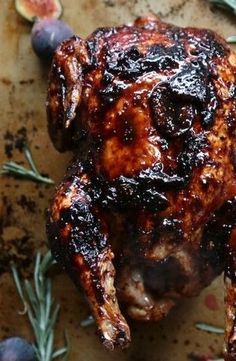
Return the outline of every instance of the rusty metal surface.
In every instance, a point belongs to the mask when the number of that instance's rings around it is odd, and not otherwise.
[[[61,304],[61,317],[57,327],[58,343],[62,342],[62,332],[66,328],[69,334],[72,349],[69,360],[106,361],[149,361],[181,361],[188,360],[188,355],[194,351],[200,354],[217,355],[221,352],[223,339],[219,336],[198,331],[194,327],[195,322],[200,321],[212,323],[217,326],[223,326],[223,286],[222,277],[217,280],[197,298],[184,301],[164,320],[158,324],[146,324],[130,321],[133,340],[129,349],[112,353],[106,352],[99,343],[93,326],[85,329],[80,327],[80,321],[88,315],[89,310],[81,295],[65,275],[61,274],[54,277],[55,296]],[[71,153],[61,154],[54,150],[47,133],[45,110],[45,98],[48,68],[37,59],[30,46],[30,25],[16,14],[13,0],[0,0],[0,63],[0,163],[9,159],[24,162],[24,157],[20,148],[21,140],[27,139],[37,165],[42,172],[50,175],[56,182],[60,180],[71,157]],[[19,335],[31,338],[30,329],[25,317],[17,313],[22,309],[9,273],[9,260],[14,259],[25,275],[29,274],[34,253],[39,249],[45,249],[46,241],[44,223],[44,212],[53,191],[52,187],[6,177],[0,177],[0,339],[12,335]],[[63,0],[64,10],[63,19],[69,23],[78,35],[84,37],[98,27],[131,22],[136,16],[152,12],[159,13],[164,20],[183,26],[188,25],[206,27],[213,29],[225,37],[236,34],[236,19],[217,10],[213,12],[205,0],[129,0]]]

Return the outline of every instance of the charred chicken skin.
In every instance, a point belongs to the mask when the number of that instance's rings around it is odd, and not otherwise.
[[[72,148],[76,153],[75,160],[69,168],[64,179],[57,189],[48,212],[47,231],[53,255],[70,275],[74,282],[84,290],[96,321],[102,342],[109,349],[127,346],[130,340],[130,330],[118,304],[124,305],[127,313],[133,318],[139,320],[159,320],[167,314],[179,298],[195,296],[224,270],[226,281],[226,325],[225,360],[236,360],[236,326],[234,317],[236,304],[236,74],[236,56],[222,38],[212,31],[193,28],[181,28],[164,23],[154,16],[138,18],[133,25],[98,29],[85,41],[76,36],[63,42],[55,53],[49,80],[47,107],[49,131],[56,148],[61,152]]]

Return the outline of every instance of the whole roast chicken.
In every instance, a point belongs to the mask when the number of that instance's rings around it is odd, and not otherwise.
[[[76,155],[63,180],[57,189],[48,212],[47,231],[53,255],[68,273],[77,286],[81,286],[87,297],[103,344],[109,349],[127,346],[130,341],[130,329],[118,305],[135,320],[157,321],[165,317],[180,298],[195,296],[224,270],[226,281],[226,325],[225,360],[236,360],[236,323],[235,319],[236,297],[236,56],[222,38],[210,30],[178,27],[163,22],[155,16],[139,17],[133,25],[109,28],[100,28],[85,40],[75,37],[63,42],[56,51],[50,73],[47,104],[48,124],[51,138],[59,152],[73,148]]]

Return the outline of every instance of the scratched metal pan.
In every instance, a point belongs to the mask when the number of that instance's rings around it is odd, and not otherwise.
[[[94,325],[83,329],[79,324],[89,313],[88,307],[67,276],[61,273],[54,276],[54,289],[55,297],[61,304],[61,313],[56,332],[58,344],[62,342],[63,329],[67,329],[69,335],[71,348],[69,360],[106,361],[149,361],[186,361],[191,353],[218,356],[222,350],[223,336],[205,333],[195,328],[196,322],[205,322],[222,328],[224,322],[223,291],[223,281],[221,277],[216,280],[196,298],[183,301],[176,307],[166,319],[158,323],[147,324],[131,321],[132,342],[129,349],[122,351],[108,352],[99,343]],[[39,169],[51,176],[57,183],[61,178],[71,157],[70,153],[60,154],[54,149],[47,135],[45,109],[45,97],[48,68],[37,59],[30,47],[30,26],[15,11],[13,0],[0,0],[0,63],[0,162],[7,160],[24,161],[20,146],[21,142],[27,140]],[[44,222],[44,211],[53,192],[53,187],[1,176],[0,183],[1,200],[0,208],[0,339],[18,334],[32,340],[30,327],[25,317],[18,313],[22,308],[9,272],[9,260],[14,259],[24,275],[29,274],[32,262],[33,255],[37,249],[45,250],[46,240]],[[166,21],[183,26],[187,25],[211,28],[225,37],[236,34],[236,19],[218,10],[213,12],[206,0],[129,0],[63,0],[64,10],[63,17],[81,37],[85,37],[97,27],[115,25],[130,22],[139,15],[152,12],[157,13]]]

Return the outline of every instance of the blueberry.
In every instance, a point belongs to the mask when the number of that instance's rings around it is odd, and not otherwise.
[[[18,337],[12,337],[0,342],[0,361],[36,361],[36,358],[34,350],[32,346],[32,345],[22,338]]]
[[[72,36],[73,32],[71,28],[64,22],[60,20],[49,18],[51,19],[38,20],[37,19],[32,29],[31,36],[31,40],[32,46],[35,52],[40,58],[45,59],[51,59],[55,50],[60,43],[64,40]]]

